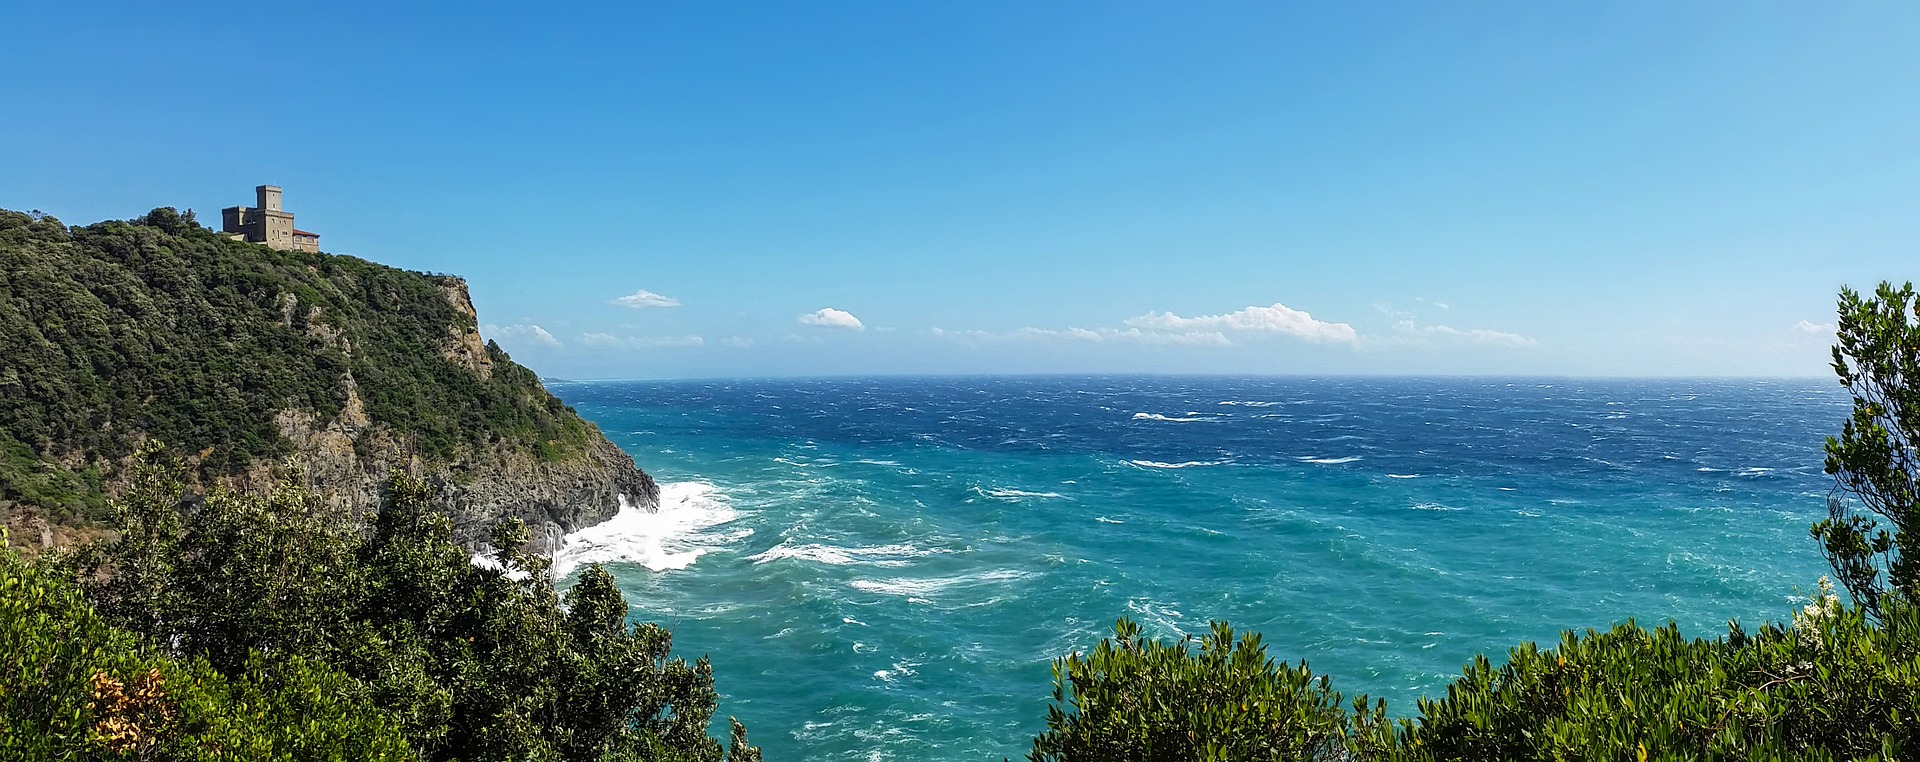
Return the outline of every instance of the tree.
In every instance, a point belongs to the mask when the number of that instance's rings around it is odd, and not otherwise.
[[[1829,501],[1829,517],[1811,528],[1839,579],[1857,603],[1879,618],[1889,593],[1920,601],[1920,306],[1910,282],[1899,288],[1883,281],[1872,297],[1864,297],[1848,287],[1839,296],[1837,342],[1832,351],[1832,366],[1853,399],[1852,413],[1839,436],[1827,439],[1825,470],[1837,480]]]
[[[378,707],[424,760],[709,761],[758,759],[736,722],[731,750],[706,734],[719,699],[708,661],[671,658],[671,635],[657,625],[627,623],[629,609],[611,573],[594,564],[564,598],[555,591],[547,560],[523,552],[529,533],[516,518],[494,528],[494,568],[479,568],[458,543],[430,485],[400,472],[391,477],[382,508],[370,526],[301,487],[297,469],[290,468],[271,495],[256,496],[215,489],[202,499],[187,492],[178,466],[156,442],[142,449],[128,494],[114,504],[122,532],[73,559],[74,570],[106,621],[145,637],[170,657],[208,665],[238,684],[285,664],[311,664],[340,676],[344,694]]]
[[[1054,662],[1054,706],[1048,709],[1047,729],[1034,739],[1029,759],[1035,762],[1072,762],[1083,760],[1328,760],[1348,758],[1350,734],[1384,724],[1381,708],[1369,709],[1364,696],[1356,699],[1352,717],[1325,676],[1316,678],[1304,662],[1297,667],[1269,659],[1259,634],[1238,636],[1225,623],[1215,622],[1207,635],[1170,644],[1144,638],[1137,624],[1123,618],[1116,623],[1113,637],[1101,641],[1090,653],[1073,653]]]

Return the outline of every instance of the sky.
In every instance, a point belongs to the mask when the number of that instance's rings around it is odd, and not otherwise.
[[[1920,4],[1884,2],[967,3],[6,3],[0,8],[0,68],[9,75],[0,120],[0,208],[43,210],[71,223],[130,218],[160,205],[195,209],[206,222],[269,182],[327,251],[467,278],[487,335],[547,378],[641,378],[1010,373],[1118,373],[1667,376],[1826,375],[1836,290],[1920,277]]]

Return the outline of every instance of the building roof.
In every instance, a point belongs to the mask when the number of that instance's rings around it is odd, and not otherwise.
[[[319,234],[296,229],[292,231],[294,235],[307,236],[318,238]]]

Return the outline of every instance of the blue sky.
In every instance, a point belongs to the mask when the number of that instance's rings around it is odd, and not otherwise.
[[[634,378],[900,373],[1099,372],[1669,375],[1823,375],[1836,288],[1920,276],[1920,6],[1894,3],[1218,3],[340,4],[14,4],[0,10],[0,70],[8,71],[0,208],[39,208],[74,223],[133,216],[159,205],[195,208],[207,221],[269,181],[329,251],[468,278],[488,333],[545,376]]]

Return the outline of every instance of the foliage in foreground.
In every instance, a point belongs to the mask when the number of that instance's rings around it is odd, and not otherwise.
[[[1208,637],[1169,644],[1142,639],[1137,626],[1123,619],[1110,640],[1056,662],[1055,702],[1028,758],[1037,762],[1088,760],[1402,760],[1719,759],[1907,759],[1920,752],[1920,610],[1898,599],[1887,599],[1879,622],[1829,596],[1798,616],[1793,626],[1768,626],[1750,635],[1734,625],[1722,640],[1686,639],[1672,624],[1651,631],[1629,622],[1605,631],[1566,632],[1555,648],[1519,645],[1499,668],[1482,655],[1438,698],[1422,699],[1413,718],[1388,722],[1384,705],[1357,696],[1349,707],[1323,676],[1268,659],[1256,635],[1237,641],[1222,623]]]
[[[564,598],[555,592],[545,561],[516,551],[528,538],[518,522],[504,523],[495,534],[497,568],[478,568],[452,537],[447,517],[427,510],[433,496],[422,482],[396,474],[383,507],[368,530],[302,488],[292,472],[268,498],[217,491],[186,501],[178,464],[160,463],[161,447],[144,448],[131,489],[116,506],[122,534],[71,560],[96,607],[111,622],[235,680],[250,679],[262,664],[309,662],[328,665],[352,678],[357,692],[382,709],[422,758],[434,760],[722,760],[723,746],[705,733],[718,701],[707,660],[690,663],[669,657],[670,635],[656,625],[627,626],[628,607],[609,573],[594,565]],[[728,761],[759,759],[737,722]]]
[[[243,669],[228,677],[202,659],[168,657],[130,633],[110,626],[88,605],[71,577],[24,563],[0,542],[0,760],[155,759],[182,760],[298,760],[311,759],[410,760],[415,756],[396,725],[367,701],[357,682],[320,663],[296,656],[267,658],[256,652],[246,656]]]
[[[1868,612],[1878,614],[1883,596],[1893,592],[1912,600],[1920,600],[1920,306],[1911,283],[1898,288],[1884,281],[1872,296],[1864,298],[1852,289],[1843,289],[1839,298],[1837,344],[1832,351],[1832,367],[1853,398],[1852,414],[1839,436],[1827,439],[1825,470],[1837,478],[1834,492],[1829,499],[1829,518],[1813,528],[1841,583]]]

